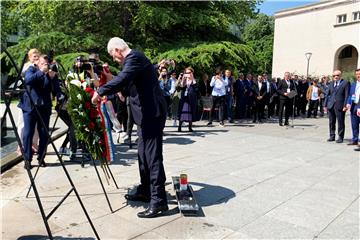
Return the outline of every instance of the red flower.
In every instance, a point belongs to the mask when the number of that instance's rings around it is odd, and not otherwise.
[[[92,130],[95,128],[95,123],[94,122],[90,122],[88,125],[88,127],[91,131]]]
[[[97,110],[93,108],[92,108],[90,112],[90,118],[95,119],[93,118],[97,118],[98,114]]]
[[[91,107],[91,103],[89,102],[85,102],[85,107],[86,109],[90,109]]]

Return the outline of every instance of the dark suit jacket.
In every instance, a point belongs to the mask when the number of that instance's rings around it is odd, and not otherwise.
[[[294,83],[293,80],[289,80],[290,82],[290,87],[288,85],[286,81],[286,80],[282,79],[284,80],[282,80],[278,83],[278,87],[277,91],[280,97],[278,98],[281,100],[285,100],[289,99],[288,97],[283,94],[287,93],[287,89],[290,88],[290,92],[291,91],[296,91],[296,88]]]
[[[25,86],[30,93],[32,99],[35,105],[39,107],[44,107],[47,109],[51,109],[52,105],[51,93],[58,97],[59,97],[61,93],[59,83],[57,76],[52,79],[45,73],[41,71],[35,66],[31,66],[26,70],[24,79]],[[28,93],[24,93],[21,98],[18,107],[25,111],[32,111],[34,110],[31,103]]]
[[[330,84],[329,89],[329,93],[325,100],[325,106],[329,109],[330,109],[334,108],[338,110],[342,110],[346,106],[348,98],[349,88],[349,82],[345,80],[341,79],[339,85],[335,90],[334,81]]]
[[[128,89],[129,93],[129,97],[130,107],[133,115],[134,121],[137,125],[144,126],[147,124],[146,123],[150,124],[160,118],[165,117],[166,113],[166,102],[163,96],[162,91],[159,85],[155,69],[149,60],[143,53],[135,50],[132,50],[126,57],[124,63],[123,70],[109,82],[101,87],[97,90],[100,96],[112,94],[119,92],[124,87]]]
[[[255,100],[259,101],[256,98],[256,97],[260,96],[264,97],[260,100],[264,100],[264,98],[267,94],[267,87],[266,82],[263,82],[261,88],[262,89],[259,89],[258,82],[255,82],[253,86],[255,97]]]

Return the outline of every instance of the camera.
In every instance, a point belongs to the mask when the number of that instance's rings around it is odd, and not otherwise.
[[[58,68],[56,64],[49,64],[48,68],[49,70],[54,72],[58,72]]]
[[[89,59],[88,61],[84,62],[83,61],[81,65],[83,70],[91,70],[92,67],[94,71],[94,72],[98,74],[99,73],[103,71],[103,68],[101,64],[98,64],[96,60],[94,59]]]

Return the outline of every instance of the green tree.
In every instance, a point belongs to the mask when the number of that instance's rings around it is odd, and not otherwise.
[[[274,25],[274,21],[273,17],[263,14],[259,14],[245,26],[242,38],[245,43],[254,49],[256,62],[253,67],[253,71],[255,71],[259,73],[266,72],[270,73],[272,69],[272,63],[273,43]]]

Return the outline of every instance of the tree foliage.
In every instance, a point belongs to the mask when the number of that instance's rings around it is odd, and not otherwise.
[[[161,54],[153,60],[158,61],[162,59],[174,59],[177,64],[177,69],[180,71],[189,66],[193,67],[195,71],[195,75],[199,78],[202,73],[214,74],[215,68],[230,69],[236,72],[247,68],[254,63],[253,54],[254,56],[253,50],[249,47],[243,44],[239,44],[223,41],[224,42],[210,43],[204,43],[200,44],[196,43],[192,46],[179,48],[167,51]]]
[[[180,66],[184,59],[188,59],[191,65],[199,64],[207,70],[219,65],[226,65],[241,68],[255,61],[253,57],[249,58],[247,54],[251,51],[248,46],[238,45],[242,40],[229,31],[231,26],[237,26],[244,27],[246,22],[255,16],[256,4],[262,0],[234,1],[201,1],[197,2],[177,1],[131,1],[127,2],[121,1],[96,1],[92,0],[78,1],[22,1],[1,2],[2,12],[2,23],[6,25],[6,29],[1,28],[2,40],[10,33],[16,31],[19,25],[26,37],[22,38],[19,44],[8,48],[17,60],[21,59],[28,50],[35,47],[46,53],[53,48],[58,55],[71,53],[96,51],[104,61],[111,62],[106,50],[106,46],[108,39],[114,36],[119,36],[125,39],[132,47],[145,51],[150,58],[155,61],[161,56],[181,53],[185,54],[180,61]],[[193,52],[197,53],[196,57],[189,57]],[[198,43],[201,45],[197,47],[193,43]],[[234,49],[239,46],[239,50]],[[237,53],[241,54],[235,57]]]
[[[271,72],[272,68],[272,59],[273,45],[274,23],[274,18],[263,14],[259,14],[256,18],[251,21],[245,26],[244,31],[242,37],[245,43],[254,49],[255,55],[256,60],[254,65],[253,70],[257,72]]]

